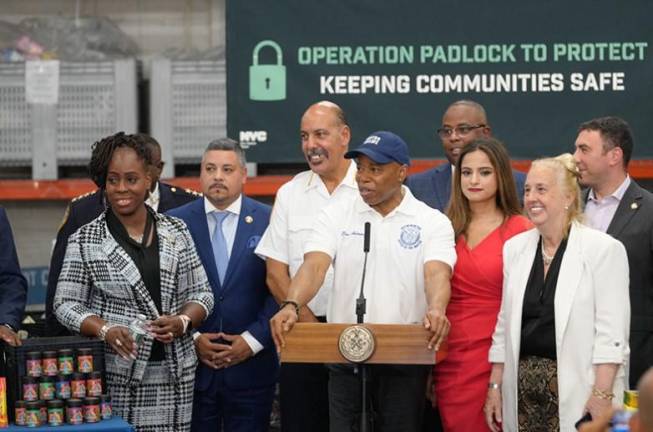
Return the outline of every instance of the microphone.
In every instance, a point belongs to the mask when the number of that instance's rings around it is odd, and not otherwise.
[[[370,248],[371,226],[370,222],[365,222],[364,229],[364,243],[363,248],[364,256],[364,260],[359,297],[356,301],[356,305],[357,323],[361,325],[364,321],[364,316],[366,312],[366,300],[364,296],[364,288],[367,259]],[[361,388],[361,398],[360,431],[365,432],[371,430],[370,425],[370,418],[368,417],[367,400],[367,372],[365,364],[361,364],[357,367],[360,372]]]
[[[370,249],[370,236],[371,226],[370,222],[366,222],[364,226],[364,246],[363,251],[364,253],[368,253]]]
[[[371,226],[370,222],[365,222],[364,229],[364,243],[363,247],[364,257],[364,262],[362,274],[362,279],[361,283],[359,296],[356,302],[356,307],[357,323],[362,324],[364,321],[364,316],[366,312],[366,300],[364,296],[364,286],[366,270],[366,266],[368,255],[370,248]]]

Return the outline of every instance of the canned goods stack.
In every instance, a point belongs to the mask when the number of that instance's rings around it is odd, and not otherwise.
[[[68,348],[56,350],[26,352],[25,367],[26,375],[22,380],[21,399],[15,402],[15,424],[23,426],[34,427],[42,425],[59,426],[66,422],[70,424],[93,423],[112,418],[111,397],[103,392],[102,370],[94,370],[93,349],[82,347],[75,350]]]

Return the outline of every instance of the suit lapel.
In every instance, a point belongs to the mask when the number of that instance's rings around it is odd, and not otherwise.
[[[164,183],[159,182],[159,212],[164,212],[170,209],[175,207],[173,204],[173,198],[172,193],[167,185],[163,184]]]
[[[228,288],[232,274],[236,273],[236,269],[241,261],[240,257],[248,249],[247,244],[253,232],[253,228],[256,215],[255,207],[251,205],[248,198],[243,195],[241,208],[235,237],[224,281],[224,286]]]
[[[555,295],[554,301],[555,319],[556,341],[557,348],[560,349],[566,327],[569,320],[574,297],[578,288],[584,267],[582,252],[582,237],[583,235],[582,228],[575,224],[571,228],[565,252],[561,263]]]
[[[436,194],[436,199],[439,203],[439,207],[444,210],[448,204],[451,192],[451,163],[446,163],[438,167],[434,174],[433,178]]]
[[[512,298],[511,307],[511,313],[505,318],[509,320],[511,328],[511,343],[515,350],[513,356],[518,365],[523,304],[525,292],[535,256],[539,239],[539,233],[535,228],[529,232],[529,235],[521,251],[517,251],[517,261],[512,267],[517,273],[515,277],[510,279],[514,285],[514,289],[508,290],[515,293]]]
[[[640,201],[642,198],[639,188],[635,182],[631,180],[631,182],[619,204],[610,224],[606,232],[613,237],[617,238],[621,232],[627,225],[631,219],[641,207]]]
[[[222,289],[220,284],[211,241],[211,236],[208,227],[207,217],[204,208],[204,199],[193,202],[190,214],[190,220],[188,226],[192,233],[201,261],[204,265],[210,283],[218,292]]]
[[[141,274],[129,255],[118,244],[110,233],[106,222],[102,225],[105,232],[102,248],[110,264],[115,269],[114,278],[123,277],[131,287],[130,295],[138,303],[143,303],[149,310],[152,315],[158,317],[159,314],[156,306],[143,282]]]
[[[176,270],[178,266],[178,255],[176,252],[176,236],[174,236],[167,226],[157,223],[157,234],[159,243],[160,276],[161,304],[162,312],[173,310],[173,305],[176,294],[176,290],[175,281],[166,276],[166,274],[176,274]]]

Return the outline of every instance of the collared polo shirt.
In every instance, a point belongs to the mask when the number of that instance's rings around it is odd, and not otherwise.
[[[588,198],[585,209],[585,215],[589,226],[603,232],[606,232],[626,191],[630,185],[631,181],[628,175],[622,183],[613,193],[598,200],[593,189],[589,190]]]
[[[355,181],[356,167],[352,161],[344,178],[330,195],[321,177],[310,170],[300,173],[280,188],[277,193],[269,225],[258,245],[255,252],[265,258],[271,258],[288,265],[290,277],[294,277],[304,260],[304,246],[320,211],[329,204],[333,202],[342,202],[345,207],[350,206],[359,194],[357,185]],[[324,282],[317,295],[307,305],[316,316],[326,316],[328,301],[332,289],[333,281],[333,268],[329,267]]]
[[[456,261],[454,231],[448,218],[415,198],[406,186],[402,186],[403,198],[398,207],[384,217],[365,203],[360,196],[352,203],[337,201],[330,204],[320,214],[305,247],[305,252],[319,251],[327,254],[333,259],[334,275],[334,285],[328,308],[327,321],[335,323],[356,323],[355,305],[360,289],[364,258],[363,247],[365,222],[371,222],[371,237],[364,291],[367,302],[367,312],[364,318],[365,322],[374,323],[402,324],[421,323],[426,312],[427,302],[424,287],[424,264],[430,261],[440,261],[453,268]]]

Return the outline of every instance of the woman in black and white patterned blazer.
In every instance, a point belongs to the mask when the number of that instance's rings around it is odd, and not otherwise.
[[[54,309],[58,320],[68,328],[88,336],[96,336],[105,341],[107,381],[115,412],[134,425],[138,432],[185,431],[190,429],[195,371],[197,360],[190,331],[204,320],[212,310],[214,299],[204,270],[186,226],[181,220],[156,213],[144,204],[150,185],[149,169],[151,161],[149,150],[138,137],[119,133],[95,143],[89,167],[94,181],[105,191],[109,208],[95,220],[83,226],[70,237],[55,296]],[[145,315],[149,323],[147,335],[138,347],[133,341],[127,326],[139,314]],[[130,365],[115,361],[118,356],[133,360]]]

